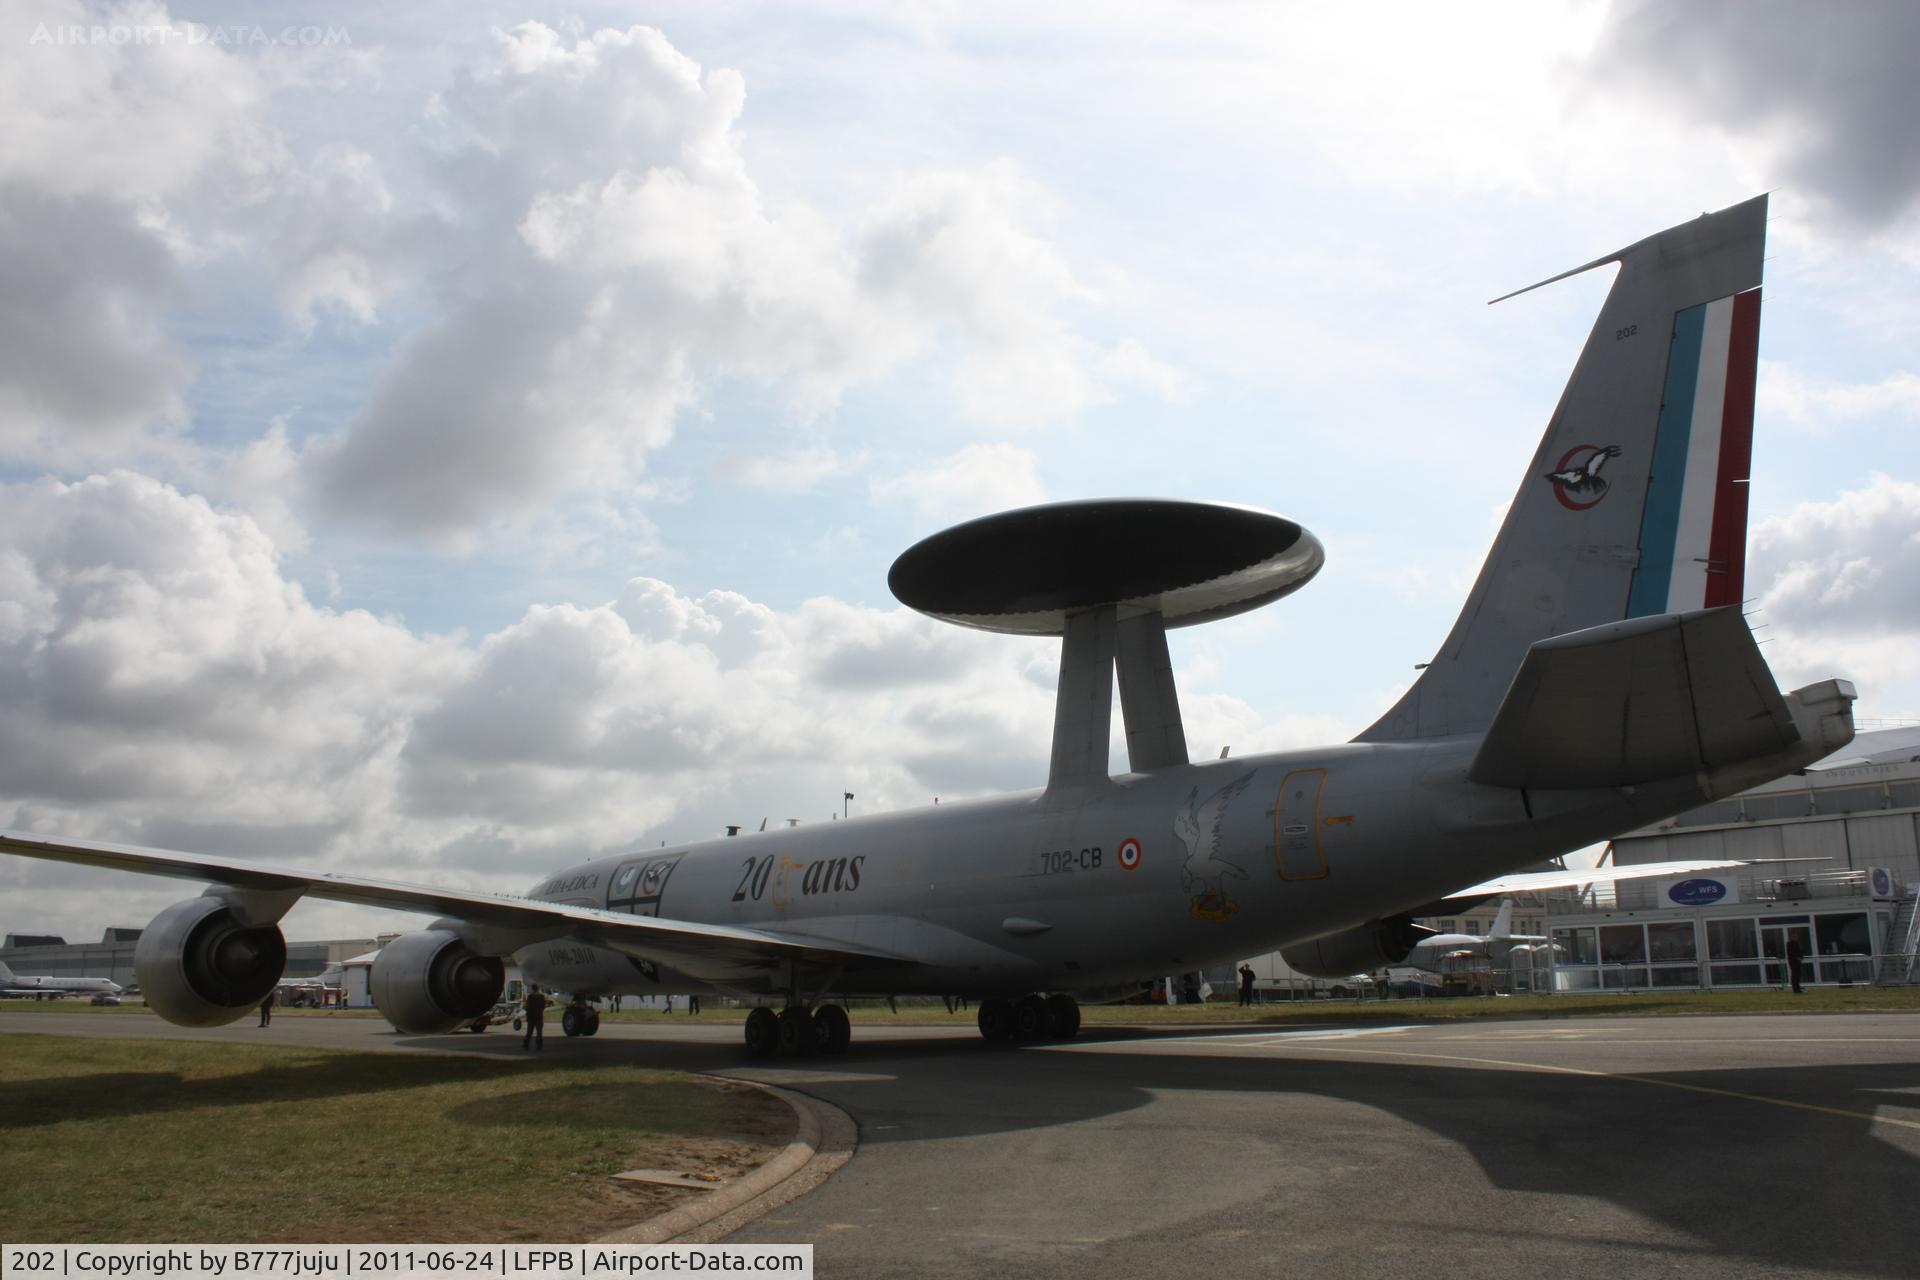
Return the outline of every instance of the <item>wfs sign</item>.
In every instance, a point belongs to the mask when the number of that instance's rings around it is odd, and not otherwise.
[[[1661,881],[1658,888],[1659,900],[1662,906],[1701,907],[1738,902],[1737,885],[1731,880],[1708,876],[1695,876],[1679,879]]]

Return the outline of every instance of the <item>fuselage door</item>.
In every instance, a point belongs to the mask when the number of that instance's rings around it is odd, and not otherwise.
[[[1290,772],[1283,780],[1274,809],[1274,855],[1279,874],[1283,880],[1310,880],[1326,877],[1328,869],[1321,841],[1320,800],[1326,777],[1325,769],[1308,769]]]

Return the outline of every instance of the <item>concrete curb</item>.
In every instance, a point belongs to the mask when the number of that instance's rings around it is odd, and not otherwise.
[[[735,1077],[707,1077],[734,1086],[747,1085],[777,1097],[795,1112],[798,1128],[793,1141],[778,1155],[737,1182],[646,1221],[597,1238],[593,1243],[713,1243],[766,1213],[816,1188],[850,1159],[857,1144],[857,1127],[851,1116],[831,1104],[798,1092]]]

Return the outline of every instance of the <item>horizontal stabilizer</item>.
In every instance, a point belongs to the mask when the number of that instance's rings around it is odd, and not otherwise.
[[[1721,608],[1615,622],[1539,641],[1530,647],[1472,765],[1469,778],[1482,784],[1531,789],[1575,789],[1631,785],[1718,768],[1782,750],[1801,736],[1738,608]]]

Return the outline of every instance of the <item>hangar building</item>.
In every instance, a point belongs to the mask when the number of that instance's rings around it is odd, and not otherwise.
[[[1806,961],[1803,981],[1826,986],[1920,979],[1914,906],[1920,887],[1920,728],[1907,727],[1862,734],[1843,751],[1803,771],[1618,837],[1610,850],[1617,866],[1685,859],[1770,859],[1770,865],[1621,883],[1611,898],[1554,906],[1546,922],[1554,943],[1512,957],[1517,968],[1545,960],[1554,970],[1551,989],[1562,991],[1661,988],[1746,988],[1785,984],[1788,943],[1797,942]]]

